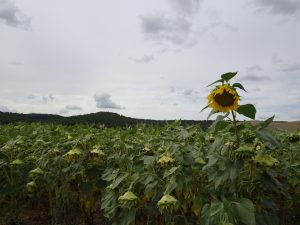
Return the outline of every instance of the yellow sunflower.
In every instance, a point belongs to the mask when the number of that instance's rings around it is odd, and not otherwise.
[[[235,89],[234,89],[228,84],[224,84],[219,86],[218,86],[213,90],[212,90],[208,96],[208,105],[216,112],[228,112],[231,110],[237,110],[238,106],[239,96]]]

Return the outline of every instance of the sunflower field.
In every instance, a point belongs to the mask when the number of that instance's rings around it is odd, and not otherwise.
[[[195,225],[295,225],[300,223],[300,131],[289,133],[278,130],[269,130],[268,125],[273,121],[273,117],[254,125],[248,122],[240,122],[236,120],[236,113],[252,118],[254,110],[252,105],[238,105],[240,97],[234,87],[245,89],[239,84],[231,85],[227,82],[234,76],[231,72],[218,81],[223,84],[213,89],[208,100],[208,107],[212,108],[211,114],[221,113],[209,129],[204,132],[199,125],[181,126],[180,121],[163,126],[140,125],[124,128],[108,128],[103,126],[81,125],[68,126],[49,124],[28,124],[22,123],[0,126],[0,225],[26,224],[76,225],[80,224],[147,225]],[[226,102],[222,105],[223,98]]]

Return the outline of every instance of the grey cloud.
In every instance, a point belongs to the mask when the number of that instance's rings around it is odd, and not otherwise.
[[[295,72],[300,70],[300,63],[292,63],[288,64],[285,64],[281,66],[280,70],[283,72]]]
[[[50,101],[53,101],[54,99],[54,97],[52,93],[50,93],[49,96]]]
[[[144,55],[144,56],[138,59],[135,59],[135,62],[140,63],[148,63],[153,60],[154,60],[154,56],[152,55]]]
[[[65,108],[67,110],[81,110],[83,109],[79,106],[73,105],[66,105]]]
[[[59,112],[59,114],[67,114],[68,112],[69,111],[65,109],[61,109]]]
[[[10,112],[10,111],[6,106],[2,105],[0,105],[0,111],[3,112]]]
[[[189,96],[193,94],[194,92],[194,91],[190,89],[186,89],[188,90],[185,90],[183,94],[186,96]]]
[[[199,11],[200,7],[202,1],[200,0],[169,0],[174,9],[179,13],[181,13],[187,15],[191,15],[197,13]]]
[[[188,18],[181,16],[169,16],[157,13],[158,14],[152,14],[140,17],[141,21],[142,31],[146,38],[161,43],[169,42],[173,44],[180,45],[184,44],[189,40],[189,36],[191,33],[192,22]]]
[[[19,66],[23,65],[23,63],[19,61],[9,61],[8,64],[14,66]]]
[[[300,9],[300,1],[298,0],[254,0],[253,3],[258,6],[258,7],[263,9],[264,8],[268,10],[270,12],[274,14],[293,14],[297,13]]]
[[[42,96],[42,100],[44,104],[45,102],[45,104],[48,103],[48,99],[47,96]]]
[[[116,109],[122,109],[125,107],[122,107],[114,102],[114,101],[111,100],[111,95],[105,93],[103,94],[96,94],[94,95],[94,99],[96,102],[96,107],[99,108]]]
[[[16,113],[17,111],[18,110],[12,109],[11,109],[3,105],[0,105],[0,111],[3,112],[11,112]]]
[[[239,30],[240,28],[236,26],[230,24],[224,23],[223,26],[224,28],[230,31],[235,32]]]
[[[173,93],[175,92],[175,87],[171,86],[170,85],[169,90],[172,94]]]
[[[254,73],[258,71],[261,71],[263,69],[258,65],[252,65],[254,66],[247,67],[246,70],[247,73]]]
[[[46,104],[47,103],[50,101],[51,102],[53,102],[54,98],[53,94],[49,94],[48,96],[42,96],[42,102]]]
[[[31,94],[26,97],[31,100],[33,99],[36,99],[38,97],[36,96],[37,95]]]
[[[266,76],[259,76],[254,74],[250,74],[245,76],[244,76],[239,79],[239,80],[244,81],[259,81],[270,80],[270,78]]]
[[[273,55],[272,60],[273,63],[276,64],[282,63],[283,61],[281,58],[276,55]]]
[[[246,70],[246,75],[241,77],[239,80],[256,81],[270,80],[269,79],[269,77],[265,76],[261,76],[257,74],[261,71],[262,71],[262,68],[258,65],[252,65],[254,66],[247,67]]]
[[[27,16],[22,13],[14,4],[12,1],[6,0],[0,0],[0,21],[4,22],[6,25],[23,29],[27,30],[30,29],[30,25],[31,19]]]

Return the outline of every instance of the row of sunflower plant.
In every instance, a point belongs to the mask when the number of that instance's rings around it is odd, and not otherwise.
[[[256,110],[252,104],[241,105],[238,90],[246,91],[240,83],[230,83],[237,73],[227,73],[211,85],[216,85],[208,96],[208,108],[212,108],[210,115],[219,114],[213,124],[206,132],[198,125],[183,127],[179,121],[163,126],[140,125],[126,128],[110,128],[94,125],[83,125],[67,126],[48,124],[11,124],[0,127],[0,222],[4,224],[22,224],[26,219],[24,215],[29,210],[34,210],[50,224],[110,224],[121,225],[139,224],[160,225],[165,224],[236,225],[240,224],[253,225],[297,224],[299,219],[300,185],[300,132],[289,133],[281,131],[270,131],[266,128],[273,121],[273,117],[254,125],[250,123],[237,121],[237,114],[254,119]]]

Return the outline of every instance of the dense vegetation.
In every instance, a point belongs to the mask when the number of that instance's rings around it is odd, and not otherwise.
[[[119,225],[140,224],[174,224],[229,225],[238,224],[255,225],[298,224],[300,211],[300,132],[288,133],[273,130],[272,135],[265,130],[272,118],[254,126],[245,122],[238,125],[240,143],[237,147],[233,127],[227,121],[216,121],[205,133],[199,125],[183,126],[178,122],[163,126],[141,125],[127,127],[111,128],[84,124],[68,126],[56,124],[30,124],[20,123],[8,124],[0,127],[0,224],[27,224],[23,213],[34,209],[44,221],[36,224],[114,224]]]
[[[92,125],[97,124],[101,124],[110,127],[130,126],[140,124],[163,125],[174,122],[174,120],[159,120],[141,119],[137,119],[123,116],[115,113],[109,112],[104,112],[92,113],[88,114],[65,117],[57,115],[47,114],[37,114],[35,113],[31,114],[27,114],[4,112],[0,112],[0,124],[5,124],[21,122],[32,123],[51,123],[67,125],[82,124],[90,124]],[[204,121],[186,120],[182,120],[182,125],[189,125],[196,124],[200,123],[202,128],[205,129],[210,125],[211,125],[212,121]]]

